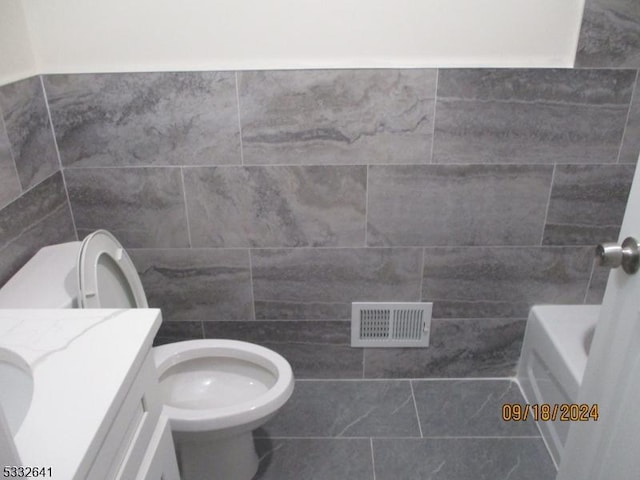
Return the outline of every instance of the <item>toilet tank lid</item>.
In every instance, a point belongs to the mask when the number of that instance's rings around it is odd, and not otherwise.
[[[41,249],[0,289],[0,308],[63,308],[71,306],[78,293],[77,262],[81,242],[77,241],[67,243],[48,246]]]

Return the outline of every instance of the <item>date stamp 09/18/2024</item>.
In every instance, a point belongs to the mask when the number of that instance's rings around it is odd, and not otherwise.
[[[502,407],[502,421],[526,421],[530,418],[536,421],[564,421],[568,422],[572,421],[597,421],[599,416],[599,409],[598,404],[577,404],[573,403],[551,404],[544,403],[536,404],[505,403]]]

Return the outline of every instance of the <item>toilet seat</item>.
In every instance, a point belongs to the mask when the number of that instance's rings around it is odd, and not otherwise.
[[[164,412],[170,419],[173,430],[191,432],[226,429],[248,424],[258,421],[275,412],[288,400],[293,390],[293,374],[289,363],[280,355],[266,348],[250,343],[232,340],[207,339],[184,341],[160,346],[153,348],[156,366],[161,383],[172,367],[197,359],[216,358],[226,358],[250,363],[271,373],[275,381],[265,392],[254,395],[249,394],[245,400],[231,405],[211,408],[181,408],[164,403]]]
[[[112,234],[105,230],[97,230],[85,238],[81,245],[78,257],[77,270],[79,277],[79,304],[81,308],[148,308],[146,296],[141,282],[134,265],[124,248]]]

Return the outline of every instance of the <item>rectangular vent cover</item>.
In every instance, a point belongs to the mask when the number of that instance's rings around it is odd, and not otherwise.
[[[352,302],[351,346],[356,347],[427,347],[429,343],[429,337],[433,303],[409,302],[374,302],[370,303],[358,302]]]

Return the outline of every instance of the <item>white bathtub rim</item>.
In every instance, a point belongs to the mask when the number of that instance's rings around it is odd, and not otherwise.
[[[531,311],[532,316],[537,318],[542,328],[547,334],[562,362],[569,371],[577,388],[581,385],[588,357],[585,347],[585,339],[589,332],[597,323],[601,305],[546,305],[544,306],[534,306]]]

